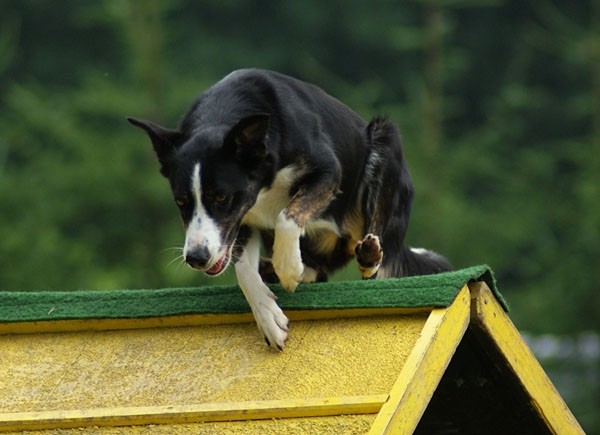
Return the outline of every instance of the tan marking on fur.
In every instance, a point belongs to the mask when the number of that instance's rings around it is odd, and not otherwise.
[[[346,247],[347,253],[351,258],[355,256],[356,246],[358,245],[359,241],[354,239],[349,239]]]
[[[356,209],[349,213],[344,221],[343,226],[343,230],[345,233],[350,235],[350,239],[348,242],[347,249],[348,253],[352,258],[355,254],[355,249],[357,245],[363,238],[363,234],[364,220],[362,214]]]
[[[299,227],[304,228],[307,222],[312,219],[325,209],[334,197],[333,191],[331,188],[319,187],[308,192],[303,188],[296,193],[291,200],[285,211],[285,214],[288,219],[292,219]]]
[[[333,232],[325,231],[317,231],[313,233],[312,232],[311,237],[315,242],[314,246],[317,252],[323,254],[328,254],[334,250],[339,239],[339,236]]]

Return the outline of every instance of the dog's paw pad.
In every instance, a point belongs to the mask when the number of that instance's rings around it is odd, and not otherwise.
[[[355,249],[356,258],[363,278],[369,278],[377,272],[381,264],[383,257],[383,249],[382,251],[380,240],[378,236],[371,234],[367,234],[357,245]]]
[[[381,262],[383,257],[383,253],[380,242],[379,237],[372,234],[367,234],[363,240],[358,243],[355,249],[357,260],[361,266],[367,267],[371,267]]]

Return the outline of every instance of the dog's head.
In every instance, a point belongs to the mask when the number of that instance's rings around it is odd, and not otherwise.
[[[213,126],[197,130],[190,135],[174,130],[170,130],[150,122],[128,117],[129,122],[143,129],[148,133],[161,166],[160,173],[169,180],[175,201],[180,211],[186,232],[183,254],[186,262],[192,267],[214,276],[218,275],[225,270],[231,259],[233,247],[244,216],[256,201],[260,189],[269,176],[272,159],[266,144],[269,116],[265,114],[257,114],[243,118],[232,127],[222,126]]]

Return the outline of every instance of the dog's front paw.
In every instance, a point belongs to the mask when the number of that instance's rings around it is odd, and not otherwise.
[[[278,256],[276,251],[274,251],[272,262],[275,271],[283,288],[289,292],[293,292],[302,280],[304,269],[301,259],[300,250],[289,249],[280,252]]]
[[[302,230],[293,220],[286,217],[284,211],[279,215],[275,230],[275,235],[273,249],[272,264],[281,284],[286,291],[293,292],[301,281],[304,270],[304,266],[302,261],[299,242]]]
[[[367,234],[362,241],[358,242],[355,251],[361,274],[363,278],[370,278],[379,270],[383,257],[383,251],[381,247],[380,241],[378,236],[371,234]]]
[[[282,351],[285,346],[289,331],[289,321],[281,309],[274,300],[266,300],[260,302],[255,309],[254,314],[259,329],[262,333],[268,346],[275,349]]]

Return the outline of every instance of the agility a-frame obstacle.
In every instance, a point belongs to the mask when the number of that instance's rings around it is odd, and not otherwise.
[[[506,314],[506,306],[487,267],[479,266],[451,273],[408,279],[304,285],[293,296],[279,292],[279,301],[292,321],[291,339],[283,353],[268,351],[261,340],[239,290],[233,287],[106,292],[0,293],[0,346],[3,362],[0,371],[0,431],[12,431],[77,428],[77,432],[121,433],[125,425],[128,433],[164,432],[191,433],[424,433],[502,433],[584,433]]]

